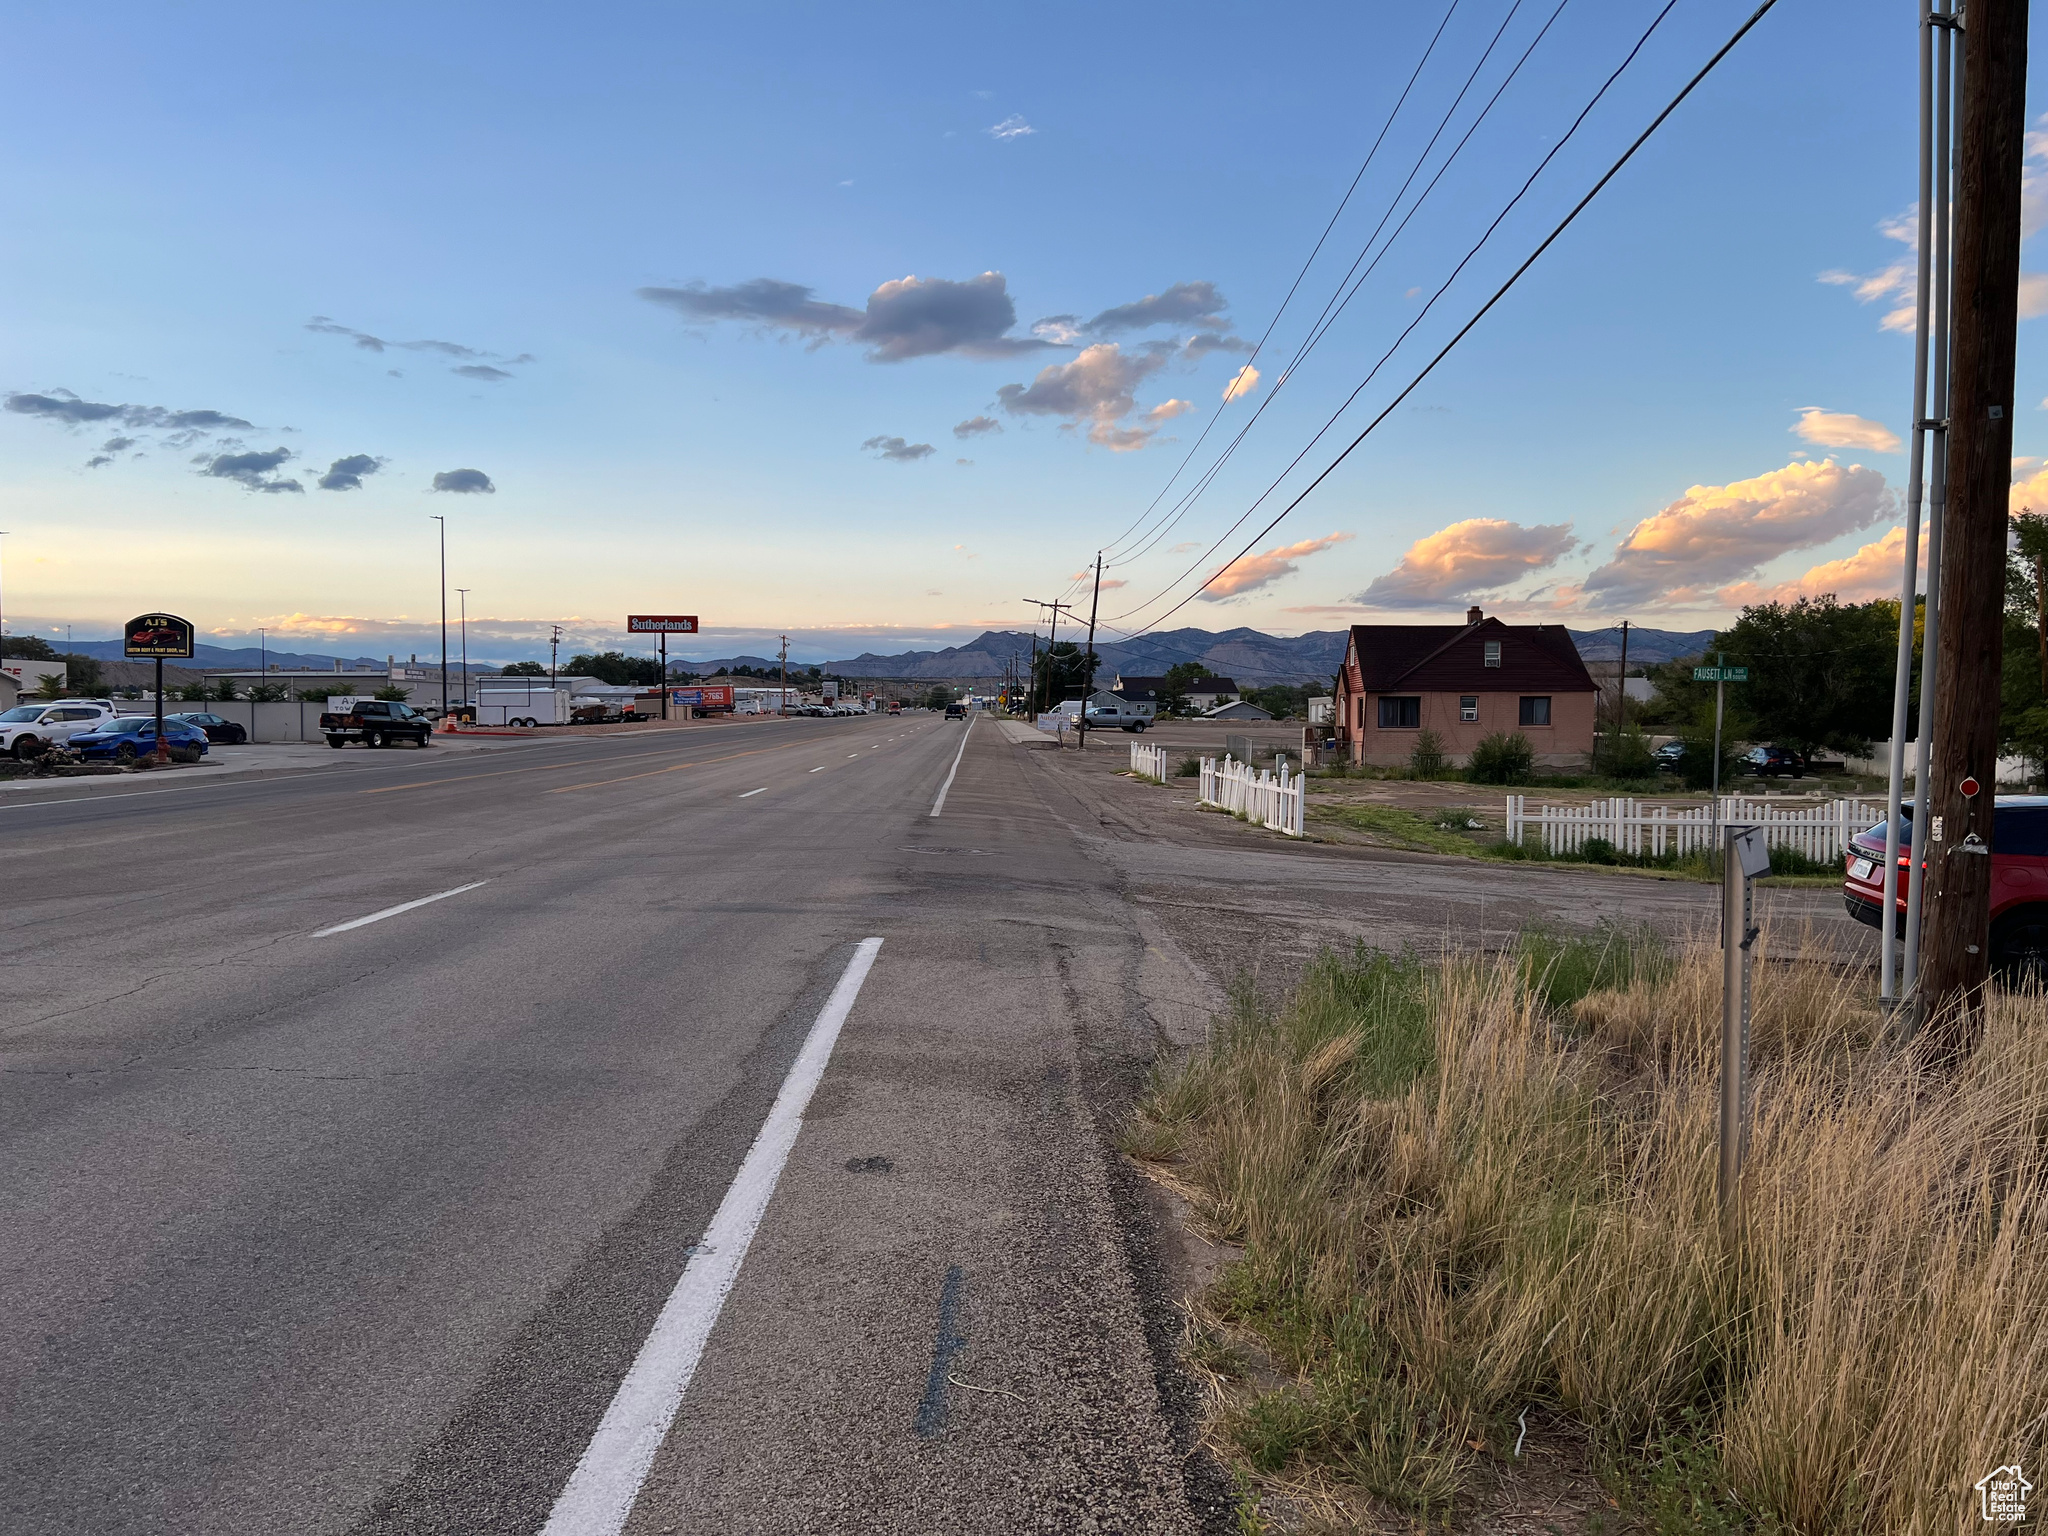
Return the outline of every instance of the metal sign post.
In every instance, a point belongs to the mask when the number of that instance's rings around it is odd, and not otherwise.
[[[1762,828],[1727,828],[1724,845],[1722,936],[1724,955],[1724,990],[1719,1151],[1719,1195],[1724,1222],[1732,1230],[1747,1142],[1747,1064],[1751,999],[1751,965],[1758,929],[1753,922],[1753,879],[1770,872],[1769,851]]]
[[[1694,681],[1713,681],[1716,685],[1716,705],[1711,776],[1715,846],[1720,842],[1719,774],[1726,683],[1748,681],[1747,667],[1727,667],[1721,664],[1725,659],[1725,653],[1716,652],[1716,665],[1712,667],[1698,666],[1693,669]]]

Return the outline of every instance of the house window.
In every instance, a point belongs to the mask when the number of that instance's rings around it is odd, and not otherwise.
[[[1420,727],[1420,696],[1391,696],[1380,698],[1378,702],[1378,721],[1380,729],[1414,729]]]
[[[1460,696],[1459,715],[1461,721],[1469,723],[1477,721],[1479,717],[1478,702],[1478,696]]]
[[[1519,723],[1524,726],[1549,726],[1551,722],[1551,696],[1522,696],[1520,700]]]
[[[1484,666],[1488,668],[1497,668],[1501,667],[1502,642],[1495,640],[1489,640],[1484,643]]]

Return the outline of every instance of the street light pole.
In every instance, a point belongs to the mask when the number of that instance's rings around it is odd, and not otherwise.
[[[457,589],[459,595],[460,611],[461,663],[461,704],[465,709],[469,704],[468,694],[466,636],[466,596],[469,589]]]
[[[440,629],[441,651],[441,694],[440,707],[441,717],[445,719],[448,708],[448,643],[446,619],[446,596],[447,592],[446,573],[445,517],[441,515],[430,515],[440,526],[439,536],[440,552]]]

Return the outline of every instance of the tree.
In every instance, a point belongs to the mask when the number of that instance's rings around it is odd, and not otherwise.
[[[405,702],[408,697],[408,689],[395,685],[388,685],[377,690],[371,695],[374,699],[387,702]]]
[[[100,694],[105,688],[104,676],[100,661],[96,658],[75,653],[60,653],[54,659],[66,664],[68,684],[74,692],[86,694]]]
[[[926,691],[923,701],[923,707],[936,710],[942,710],[953,702],[953,693],[949,687],[942,685],[935,685]]]
[[[1088,658],[1083,655],[1081,647],[1073,642],[1057,642],[1047,650],[1040,651],[1034,662],[1034,698],[1041,701],[1047,709],[1057,706],[1070,692],[1078,694],[1085,685],[1088,669]],[[1097,655],[1094,662],[1099,669],[1100,661]]]
[[[281,682],[266,682],[253,685],[249,690],[248,697],[252,702],[278,702],[287,701],[289,697],[289,690],[287,685]]]
[[[511,676],[541,677],[547,675],[547,668],[537,662],[525,661],[505,665],[501,670],[501,676]]]
[[[1298,717],[1306,719],[1308,691],[1305,687],[1281,684],[1248,690],[1245,697],[1251,702],[1266,710],[1277,719]]]
[[[1727,665],[1748,667],[1749,681],[1728,686],[1730,708],[1739,703],[1746,719],[1745,730],[1808,755],[1823,748],[1862,754],[1873,739],[1889,735],[1898,620],[1895,600],[1843,606],[1832,595],[1745,607],[1734,626],[1717,633],[1706,650],[1706,659],[1723,654]],[[1649,669],[1660,696],[1649,720],[1695,726],[1704,711],[1710,733],[1715,684],[1692,679],[1693,659],[1686,659]]]
[[[35,697],[44,701],[54,701],[63,697],[67,691],[63,676],[55,671],[42,675],[33,691]]]
[[[1191,687],[1208,673],[1199,663],[1183,662],[1169,667],[1156,696],[1158,714],[1175,714],[1185,712],[1189,706],[1188,692]]]
[[[0,657],[46,661],[59,659],[57,654],[47,642],[34,635],[18,636],[0,638]]]
[[[662,680],[659,659],[628,656],[623,652],[614,650],[595,654],[579,654],[570,658],[565,671],[571,675],[592,677],[612,686],[658,686]]]
[[[2002,749],[2022,754],[2033,761],[2037,777],[2048,777],[2048,514],[2022,513],[2011,519],[2017,548],[2008,556],[2001,679],[2000,739]]]
[[[216,700],[224,702],[234,701],[237,697],[236,681],[231,677],[222,674],[215,679],[215,692],[213,696]]]
[[[181,685],[176,689],[175,697],[183,702],[207,702],[211,692],[204,680],[195,680]]]

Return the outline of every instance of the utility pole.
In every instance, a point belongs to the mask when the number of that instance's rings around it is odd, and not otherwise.
[[[557,676],[557,661],[559,642],[562,632],[561,626],[556,624],[552,626],[550,646],[550,684],[551,690],[555,688]]]
[[[448,707],[448,683],[449,659],[446,614],[446,597],[447,591],[446,572],[445,517],[441,515],[430,515],[439,524],[440,566],[441,709],[441,718],[446,719]]]
[[[466,600],[467,592],[473,589],[457,589],[459,595],[460,611],[461,661],[461,706],[466,709],[469,704],[469,688],[467,672],[466,633]]]
[[[1051,610],[1051,617],[1046,660],[1044,689],[1045,695],[1045,708],[1049,709],[1056,700],[1051,699],[1052,685],[1052,676],[1055,665],[1054,654],[1058,617],[1062,610],[1071,611],[1071,605],[1060,601],[1047,602],[1043,600],[1024,599],[1041,608]],[[1036,706],[1039,690],[1036,645],[1036,631],[1034,626],[1033,699]]]
[[[1621,625],[1622,635],[1620,665],[1616,706],[1617,712],[1617,721],[1615,729],[1615,749],[1619,750],[1620,738],[1625,725],[1627,694],[1627,664],[1630,622],[1624,618]]]
[[[1982,993],[1988,976],[1991,812],[1995,786],[2015,373],[2028,27],[2027,0],[1970,0],[1962,38],[1963,60],[1954,234],[1952,366],[1948,447],[1950,494],[1940,597],[1944,631],[1937,666],[1930,813],[1925,829],[1915,828],[1914,855],[1926,857],[1928,885],[1921,986],[1924,1057],[1947,1066],[1969,1054],[1982,1030]]]
[[[1079,749],[1085,750],[1087,725],[1086,719],[1089,703],[1092,697],[1095,656],[1093,648],[1099,602],[1102,556],[1099,550],[1095,567],[1088,635],[1083,659],[1084,675],[1083,697],[1077,735]]]
[[[780,676],[781,680],[778,713],[785,717],[787,713],[787,655],[788,639],[786,635],[780,636],[781,645],[780,656]]]

